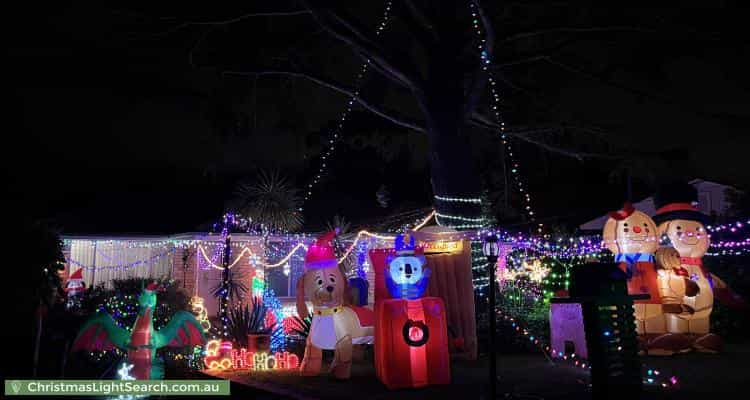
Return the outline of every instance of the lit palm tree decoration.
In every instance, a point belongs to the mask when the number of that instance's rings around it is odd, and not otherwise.
[[[349,233],[351,229],[351,224],[346,218],[339,215],[335,215],[332,220],[328,221],[326,225],[326,231],[337,230],[339,235],[344,235]]]
[[[326,231],[335,231],[338,233],[334,238],[333,243],[336,256],[338,259],[344,254],[346,247],[344,240],[351,238],[351,224],[344,216],[336,215],[326,223]],[[354,262],[356,259],[356,255],[353,251],[345,261],[344,259],[345,270],[349,271],[352,270],[352,264],[357,264]]]
[[[241,215],[250,220],[252,224],[260,228],[264,234],[275,232],[293,232],[301,228],[303,220],[299,210],[302,204],[298,192],[288,180],[277,172],[271,172],[261,171],[254,182],[243,182],[238,185],[235,191],[234,209]]]
[[[248,289],[247,285],[243,283],[244,275],[228,270],[227,273],[227,283],[221,282],[214,286],[211,290],[212,296],[219,298],[226,296],[227,300],[236,300],[241,299]]]
[[[339,215],[335,215],[332,219],[326,222],[326,231],[335,231],[338,233],[334,239],[334,247],[337,257],[339,257],[343,254],[344,250],[344,245],[341,240],[345,236],[350,233],[351,228],[351,224],[344,217]]]
[[[303,221],[301,213],[302,202],[297,190],[289,180],[275,171],[269,172],[261,170],[255,180],[251,182],[242,182],[236,187],[232,207],[238,214],[248,220],[251,228],[259,228],[263,236],[265,259],[269,260],[269,236],[273,233],[285,233],[299,230],[302,226]],[[265,265],[261,276],[266,278]],[[267,292],[263,290],[264,298]]]

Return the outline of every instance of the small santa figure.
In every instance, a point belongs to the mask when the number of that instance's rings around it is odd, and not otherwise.
[[[82,269],[77,269],[74,273],[70,275],[66,284],[65,290],[67,297],[67,301],[66,305],[68,309],[73,308],[80,306],[81,297],[85,291],[86,285],[82,276]]]

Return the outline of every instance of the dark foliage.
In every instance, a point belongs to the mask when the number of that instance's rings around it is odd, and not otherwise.
[[[228,300],[238,299],[242,299],[244,295],[248,290],[247,285],[243,282],[243,278],[242,274],[232,272],[230,269],[228,272],[227,288],[228,290]],[[221,298],[223,290],[223,286],[220,281],[218,284],[211,289],[211,294],[216,298]]]
[[[704,257],[703,260],[707,268],[714,274],[720,278],[736,293],[743,297],[746,303],[750,302],[750,271],[748,267],[750,259],[746,254],[741,256],[711,257]],[[719,335],[727,342],[741,342],[747,339],[745,333],[750,326],[750,316],[747,309],[733,309],[722,303],[719,299],[715,298],[713,311],[711,317],[711,331]]]
[[[138,308],[137,300],[144,287],[155,279],[145,278],[126,278],[112,281],[112,289],[99,285],[88,290],[82,302],[82,308],[87,315],[96,312],[109,312],[121,326],[129,328],[134,324],[137,316]],[[157,305],[154,311],[154,328],[159,329],[178,311],[190,311],[189,296],[180,286],[178,281],[168,279],[158,280],[161,289],[157,294]]]
[[[233,308],[230,312],[228,324],[229,333],[236,343],[242,346],[247,347],[247,334],[271,334],[274,328],[270,326],[266,326],[265,319],[267,313],[267,309],[261,297],[254,297],[252,300],[252,306],[247,304]]]
[[[26,264],[32,271],[34,281],[35,299],[48,307],[52,306],[63,294],[59,272],[63,270],[65,260],[62,250],[62,242],[58,233],[42,222],[35,222],[26,227],[27,243],[31,243],[34,247],[33,251],[26,252],[25,257]]]

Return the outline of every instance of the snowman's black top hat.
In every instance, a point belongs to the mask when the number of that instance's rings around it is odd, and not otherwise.
[[[706,226],[711,222],[708,216],[700,212],[697,207],[697,190],[692,186],[683,182],[676,182],[663,185],[657,191],[654,197],[654,202],[657,209],[656,213],[653,217],[654,222],[658,225],[666,221],[678,219],[688,220],[700,222]]]

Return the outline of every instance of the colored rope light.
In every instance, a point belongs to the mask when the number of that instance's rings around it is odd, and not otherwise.
[[[370,237],[382,240],[394,240],[396,236],[392,236],[380,235],[369,232],[365,230],[360,230],[357,234],[354,241],[351,246],[349,246],[342,257],[337,260],[339,264],[343,263],[345,259],[349,256],[356,246],[358,241],[364,236]]]
[[[302,248],[306,251],[308,247],[303,243],[300,242],[292,248],[289,253],[284,256],[280,261],[273,263],[269,263],[261,262],[261,265],[269,268],[273,268],[281,266],[286,264],[289,260],[298,250]]]
[[[423,227],[436,215],[436,211],[434,210],[433,210],[425,217],[423,221],[422,221],[411,230],[417,231]]]
[[[224,268],[223,266],[215,264],[208,256],[205,251],[203,245],[199,245],[198,248],[199,253],[203,256],[204,260],[208,263],[208,265],[216,269],[223,270]],[[248,247],[244,247],[240,253],[240,254],[226,267],[230,269],[234,267],[241,259],[245,253],[254,254]]]
[[[282,266],[293,256],[295,252],[302,248],[307,250],[307,246],[303,243],[299,243],[279,261],[274,263],[268,263],[260,261],[255,262],[257,265],[271,268]],[[204,260],[210,267],[221,270],[223,266],[215,264],[207,255],[203,245],[198,245],[198,249]],[[229,269],[235,266],[246,253],[252,256],[259,257],[248,247],[243,247],[239,255],[228,266]]]

